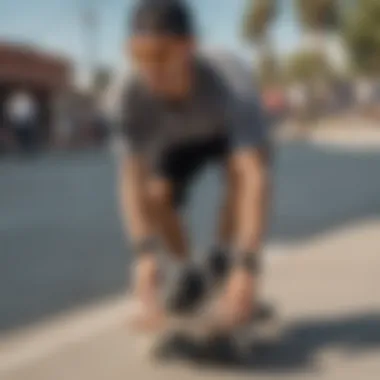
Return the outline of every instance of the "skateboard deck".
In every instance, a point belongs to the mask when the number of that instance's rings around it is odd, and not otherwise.
[[[168,315],[165,325],[157,331],[142,334],[145,339],[144,355],[157,360],[179,360],[183,359],[200,361],[205,360],[228,361],[245,360],[257,350],[266,349],[276,343],[279,338],[280,327],[278,318],[272,307],[268,305],[262,305],[259,313],[255,314],[249,322],[228,330],[221,328],[210,310],[203,309],[186,316]]]

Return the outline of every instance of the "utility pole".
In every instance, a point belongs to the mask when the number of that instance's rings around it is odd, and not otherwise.
[[[87,0],[82,10],[82,23],[84,39],[85,68],[87,80],[87,84],[88,88],[91,88],[96,73],[98,62],[98,16],[96,8],[95,0]]]

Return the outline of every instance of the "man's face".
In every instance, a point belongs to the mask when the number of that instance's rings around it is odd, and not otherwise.
[[[192,39],[167,36],[139,35],[131,38],[128,48],[131,59],[134,66],[145,83],[151,90],[160,95],[175,96],[182,95],[187,89],[186,85],[189,77],[189,64],[193,48]]]

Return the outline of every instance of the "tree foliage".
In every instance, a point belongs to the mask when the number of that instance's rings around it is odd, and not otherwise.
[[[347,17],[344,29],[344,36],[354,67],[359,73],[371,76],[380,74],[380,0],[359,0]]]
[[[279,84],[282,80],[282,75],[281,68],[276,57],[272,54],[266,56],[261,59],[257,68],[257,75],[260,85],[264,87],[268,85]]]
[[[335,29],[339,25],[340,21],[340,17],[339,0],[295,0],[296,6],[299,16],[302,25],[306,28],[317,30],[324,30]]]
[[[331,67],[327,61],[325,55],[322,53],[314,51],[299,51],[290,55],[285,68],[285,77],[290,82],[312,83],[322,79],[328,79],[332,77],[334,73]]]
[[[244,13],[243,26],[243,36],[245,40],[251,43],[255,42],[262,38],[267,33],[268,27],[273,20],[275,16],[276,12],[276,0],[249,0],[246,12]]]

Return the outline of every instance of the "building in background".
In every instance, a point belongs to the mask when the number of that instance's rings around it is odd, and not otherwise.
[[[36,116],[36,123],[38,142],[43,144],[49,141],[56,122],[56,117],[54,104],[56,99],[65,95],[65,93],[69,92],[72,85],[72,76],[73,72],[71,63],[66,59],[50,54],[41,51],[32,47],[21,45],[0,42],[0,128],[5,129],[9,120],[7,120],[6,105],[9,98],[19,92],[26,93],[31,97],[36,104],[36,108],[39,112]]]

